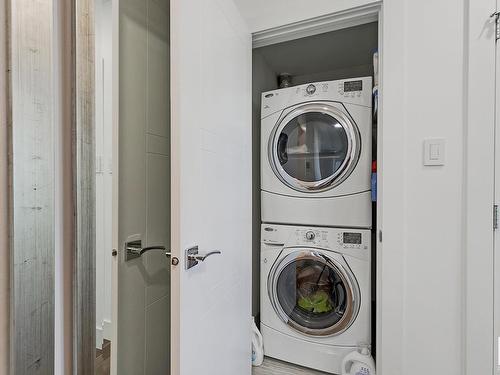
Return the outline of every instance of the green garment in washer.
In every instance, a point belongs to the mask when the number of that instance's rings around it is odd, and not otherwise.
[[[311,312],[318,313],[322,313],[329,312],[332,308],[329,296],[325,291],[320,290],[308,296],[304,297],[299,297],[298,304],[301,308]]]

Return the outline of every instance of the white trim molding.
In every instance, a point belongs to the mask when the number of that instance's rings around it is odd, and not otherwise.
[[[381,2],[371,4],[310,19],[289,24],[274,28],[253,33],[253,48],[257,48],[301,38],[333,31],[356,26],[377,21],[381,4]]]

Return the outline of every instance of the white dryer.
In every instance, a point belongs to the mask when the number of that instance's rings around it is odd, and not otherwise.
[[[370,257],[371,239],[370,230],[362,229],[342,229],[290,226],[263,224],[261,232],[261,330],[263,337],[265,355],[285,361],[331,373],[340,374],[342,359],[360,344],[371,344],[371,318]]]
[[[315,225],[343,227],[370,228],[372,223],[370,183],[372,155],[371,147],[372,111],[372,77],[314,83],[262,93],[261,140],[261,199],[262,221],[270,223]]]

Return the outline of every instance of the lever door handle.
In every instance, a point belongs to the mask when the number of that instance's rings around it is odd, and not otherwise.
[[[191,259],[194,259],[198,261],[205,261],[206,258],[212,255],[219,254],[221,254],[221,251],[214,251],[204,254],[190,255],[188,256],[193,258]]]
[[[199,253],[199,251],[198,246],[194,246],[186,250],[185,258],[186,266],[186,270],[190,270],[189,269],[194,267],[195,266],[200,262],[201,262],[205,261],[208,257],[217,254],[222,254],[221,251],[215,250],[217,251],[213,251],[206,253]]]
[[[171,251],[167,250],[165,246],[157,245],[145,247],[143,249],[141,240],[134,240],[125,243],[125,260],[130,260],[139,257],[146,252],[152,250],[159,250],[164,251],[167,258],[171,256]]]
[[[164,247],[166,246],[148,246],[150,247],[145,247],[141,249],[140,248],[139,255],[141,255],[148,251],[153,250],[157,250],[166,251],[166,254],[164,254],[168,257],[171,256],[171,252]]]

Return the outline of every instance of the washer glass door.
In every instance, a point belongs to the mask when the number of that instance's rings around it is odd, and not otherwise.
[[[360,139],[358,129],[346,114],[330,104],[318,102],[319,103],[310,103],[297,107],[283,118],[275,129],[270,146],[270,154],[274,171],[283,182],[294,189],[302,191],[320,191],[336,186],[349,176],[358,160],[360,148]]]
[[[354,279],[342,265],[317,250],[305,250],[291,253],[275,265],[270,274],[268,288],[271,301],[275,310],[284,322],[299,332],[314,336],[331,336],[339,334],[346,330],[352,323],[357,315],[359,308],[359,290]]]

